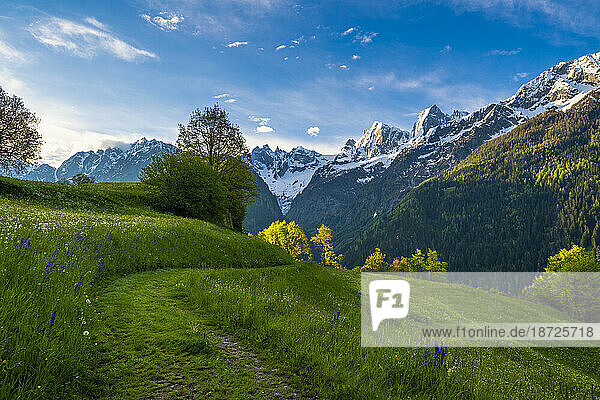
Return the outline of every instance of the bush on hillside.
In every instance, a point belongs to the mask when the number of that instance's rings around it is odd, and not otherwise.
[[[74,175],[70,180],[73,184],[77,185],[94,183],[95,182],[95,178],[83,173],[81,173]]]
[[[228,209],[227,194],[217,174],[211,166],[206,163],[203,157],[186,153],[176,152],[154,157],[152,162],[141,171],[140,181],[154,188],[154,201],[158,209],[181,216],[195,218],[223,225]]]

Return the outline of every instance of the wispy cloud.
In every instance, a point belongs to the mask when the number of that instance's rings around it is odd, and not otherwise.
[[[234,99],[233,98],[225,100],[226,103],[233,103],[237,101],[237,99]]]
[[[370,32],[366,33],[362,33],[357,35],[356,37],[356,41],[358,41],[362,44],[364,45],[372,42],[373,40],[378,34],[377,32]]]
[[[558,27],[577,34],[596,37],[600,37],[600,25],[598,21],[598,14],[600,10],[600,3],[587,0],[572,0],[568,1],[558,0],[448,0],[443,2],[444,5],[450,5],[460,12],[465,11],[471,12],[476,11],[482,12],[487,18],[495,20],[502,20],[516,26],[531,26],[542,21],[554,27]],[[432,0],[438,4],[441,0]]]
[[[224,93],[220,94],[213,96],[213,98],[217,99],[224,98],[230,96],[228,93]]]
[[[523,50],[520,48],[516,49],[510,50],[505,50],[495,49],[489,52],[487,55],[498,56],[510,56],[518,54]]]
[[[87,25],[61,18],[53,17],[40,21],[38,21],[30,26],[29,30],[37,41],[53,48],[60,49],[76,56],[90,59],[102,53],[109,54],[125,61],[130,62],[146,58],[157,58],[157,55],[149,51],[138,48],[118,38],[113,34],[104,28],[100,28],[96,25],[104,26],[96,20],[97,24]]]
[[[233,48],[237,48],[241,46],[248,45],[248,42],[246,41],[237,41],[230,43],[226,45],[226,47]]]
[[[352,60],[357,60],[361,58],[361,56],[355,54],[352,56]]]
[[[21,63],[25,62],[27,58],[26,54],[16,49],[4,41],[0,40],[0,58],[4,59],[10,62],[17,63]]]
[[[280,45],[276,47],[275,51],[278,51],[286,48],[288,46],[284,45]]]
[[[309,127],[306,132],[309,135],[315,137],[319,135],[320,133],[320,128],[317,126],[312,126],[314,127]]]
[[[170,31],[177,30],[179,26],[184,20],[183,15],[178,14],[171,12],[164,11],[153,17],[148,14],[141,14],[141,17],[149,23],[155,26],[164,31]]]
[[[271,118],[265,117],[249,116],[248,119],[253,122],[259,123],[259,125],[266,125],[270,122]]]
[[[339,68],[343,70],[349,70],[349,67],[346,65],[340,65]]]
[[[99,21],[94,17],[88,17],[84,19],[85,22],[98,28],[106,31],[110,29],[104,24]]]
[[[448,44],[444,46],[439,52],[443,54],[448,53],[452,51],[452,47]]]
[[[523,72],[519,72],[518,74],[517,72],[513,78],[514,81],[518,81],[525,78],[529,75],[529,73]]]

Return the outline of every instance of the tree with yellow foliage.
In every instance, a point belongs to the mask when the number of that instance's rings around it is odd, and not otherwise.
[[[367,257],[364,265],[360,269],[361,272],[376,272],[385,271],[389,269],[389,264],[385,261],[386,255],[382,253],[380,249],[376,248],[374,253]]]
[[[269,227],[257,234],[258,238],[284,249],[297,261],[312,260],[312,256],[308,239],[300,226],[293,221],[289,223],[285,221],[277,221],[272,223]]]
[[[382,271],[405,272],[446,272],[448,267],[448,263],[440,260],[438,253],[428,248],[427,256],[418,248],[410,258],[405,257],[395,258],[390,265],[385,262],[385,255],[378,248],[374,253],[368,257],[365,264],[360,271]]]
[[[321,260],[321,264],[324,266],[329,266],[337,268],[341,268],[341,262],[343,258],[343,254],[337,254],[333,251],[332,238],[332,230],[323,224],[318,230],[318,234],[311,238],[311,242],[320,250]]]

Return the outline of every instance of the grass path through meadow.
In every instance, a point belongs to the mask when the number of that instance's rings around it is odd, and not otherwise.
[[[277,399],[299,398],[297,392],[279,375],[263,366],[255,354],[238,344],[233,337],[226,335],[207,325],[201,317],[184,308],[171,292],[179,283],[184,270],[160,270],[127,276],[110,285],[100,298],[100,308],[104,320],[97,335],[100,365],[94,374],[103,393],[94,393],[94,397],[117,399]]]

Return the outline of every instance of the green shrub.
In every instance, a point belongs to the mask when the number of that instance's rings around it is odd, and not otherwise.
[[[156,206],[160,209],[180,216],[196,218],[216,223],[222,224],[227,213],[228,204],[226,191],[217,174],[211,166],[206,163],[203,157],[185,153],[179,152],[175,153],[168,153],[154,158],[151,164],[141,171],[140,180],[154,189],[154,199]]]

